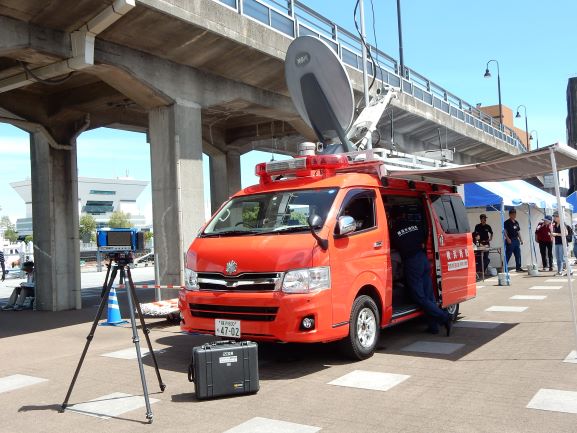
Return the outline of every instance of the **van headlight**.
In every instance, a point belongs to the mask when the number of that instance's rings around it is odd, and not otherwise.
[[[283,278],[282,291],[286,293],[308,293],[321,290],[330,289],[330,267],[317,267],[288,271]]]
[[[184,272],[185,280],[185,286],[186,290],[192,291],[196,291],[199,290],[198,279],[198,273],[192,270],[193,269],[185,268]]]

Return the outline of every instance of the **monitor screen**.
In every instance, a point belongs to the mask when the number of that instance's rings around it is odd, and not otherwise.
[[[107,242],[108,246],[126,246],[130,248],[132,244],[131,239],[131,231],[108,231]]]

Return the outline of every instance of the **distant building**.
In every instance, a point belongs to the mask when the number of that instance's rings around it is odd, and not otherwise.
[[[125,178],[109,179],[78,177],[78,188],[79,210],[80,214],[89,214],[94,217],[99,227],[106,226],[113,211],[120,211],[129,214],[133,226],[139,228],[146,225],[145,216],[140,214],[136,204],[137,199],[149,182]],[[32,235],[32,204],[31,181],[30,179],[9,184],[26,203],[26,218],[19,218],[16,222],[16,230],[20,236]]]
[[[567,101],[567,115],[566,122],[567,136],[566,141],[569,146],[577,149],[577,77],[573,77],[568,80],[567,91],[566,95]],[[577,169],[569,169],[569,194],[577,190]]]

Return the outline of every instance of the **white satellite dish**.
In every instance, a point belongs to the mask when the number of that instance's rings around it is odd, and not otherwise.
[[[332,145],[337,137],[344,150],[349,151],[353,150],[351,143],[346,137],[346,132],[351,125],[354,113],[354,96],[348,75],[343,65],[333,50],[320,39],[310,36],[302,36],[293,40],[288,49],[285,60],[285,73],[287,85],[294,104],[301,117],[315,132],[320,142],[325,143],[325,153],[335,153],[339,151],[340,145]]]

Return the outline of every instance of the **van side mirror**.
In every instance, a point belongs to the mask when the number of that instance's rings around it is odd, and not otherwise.
[[[315,233],[315,228],[319,228],[323,226],[323,221],[320,216],[315,214],[310,214],[307,220],[312,236],[314,237],[321,249],[326,250],[328,249],[328,240],[322,238]]]
[[[356,229],[356,223],[353,217],[344,215],[346,216],[343,216],[339,217],[338,222],[338,235],[340,236],[344,236],[355,231]]]

